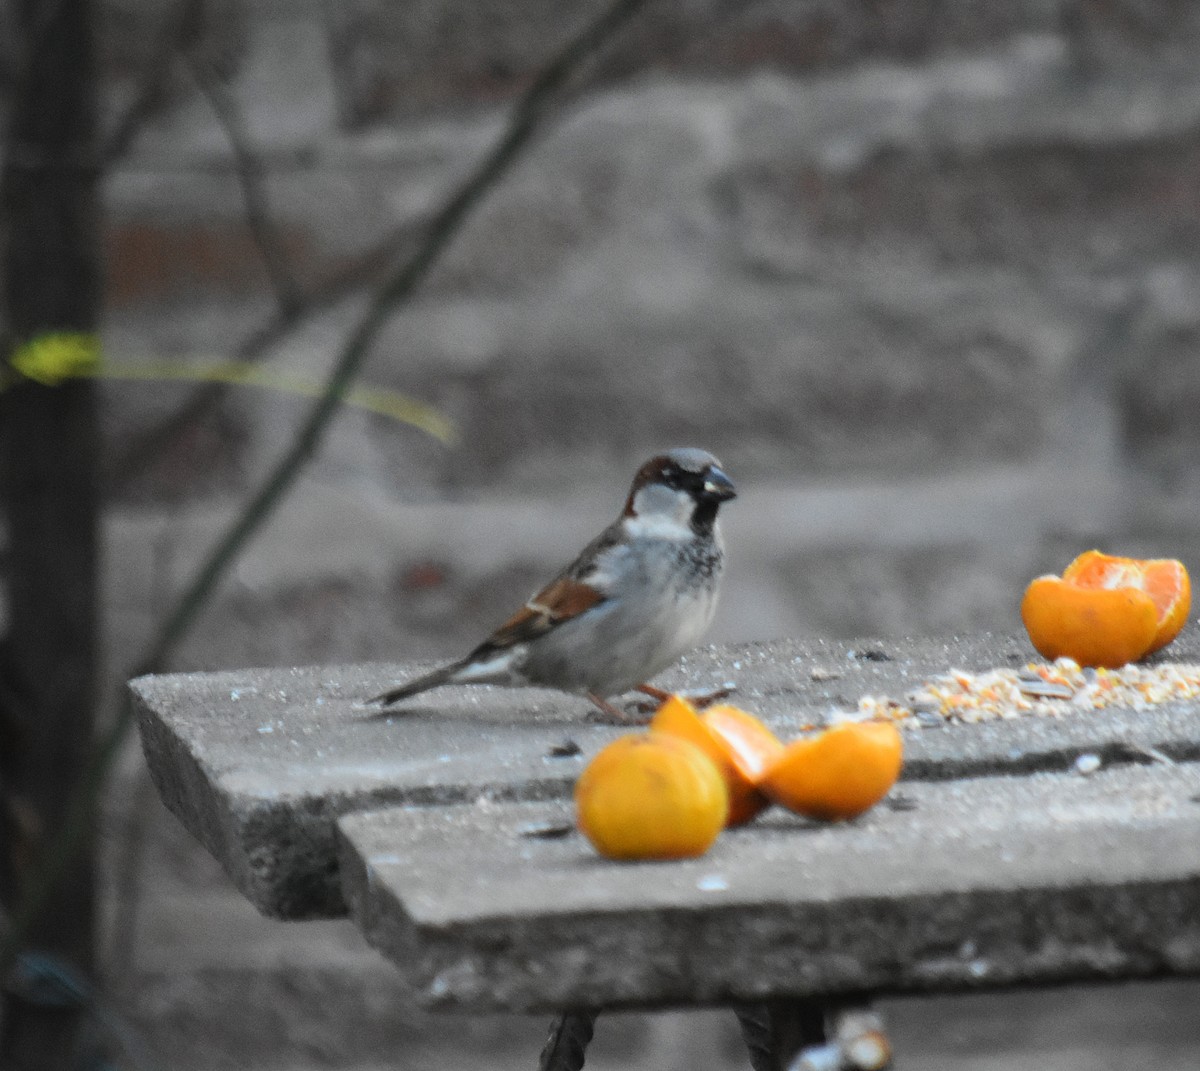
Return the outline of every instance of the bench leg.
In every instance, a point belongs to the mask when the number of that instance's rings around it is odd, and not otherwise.
[[[734,1010],[750,1056],[752,1071],[883,1071],[891,1065],[891,1051],[880,1016],[869,1005],[828,1003],[809,1000],[782,1000],[735,1006]],[[539,1060],[538,1071],[582,1071],[599,1011],[575,1011],[564,1013],[553,1021]]]
[[[586,1049],[593,1035],[594,1025],[598,1012],[592,1011],[565,1012],[552,1022],[549,1035],[539,1059],[539,1071],[580,1071],[584,1066]]]
[[[823,1043],[825,1039],[824,1009],[815,1001],[795,1000],[736,1006],[735,1010],[743,1038],[748,1050],[753,1071],[787,1071],[793,1055],[805,1048]]]

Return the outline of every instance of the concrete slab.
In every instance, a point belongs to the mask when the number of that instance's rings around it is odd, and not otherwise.
[[[479,1011],[745,1001],[777,997],[988,988],[1016,984],[1200,973],[1200,763],[1119,768],[1088,776],[1045,773],[906,785],[904,809],[881,806],[851,824],[820,825],[777,810],[744,829],[724,833],[704,858],[636,865],[603,860],[577,832],[549,838],[532,835],[538,829],[572,824],[568,802],[396,808],[341,818],[341,867],[353,915],[370,942],[392,958],[430,1005]]]
[[[337,870],[333,823],[344,814],[394,805],[565,798],[585,760],[622,729],[589,723],[587,702],[550,692],[456,688],[434,692],[388,718],[371,718],[360,702],[413,672],[414,666],[359,666],[244,671],[142,678],[132,683],[148,765],[163,800],[223,865],[243,893],[267,915],[294,919],[338,916],[346,911]],[[836,709],[851,709],[863,694],[901,697],[927,679],[952,669],[977,670],[1024,663],[1033,653],[1024,639],[984,636],[882,643],[781,642],[701,649],[659,681],[666,687],[703,689],[730,679],[739,685],[738,701],[761,716],[785,738]],[[1150,762],[1138,748],[1152,747],[1178,760],[1200,757],[1200,703],[1190,701],[1141,711],[1119,710],[913,731],[907,735],[906,778],[930,780],[1003,772],[1067,769],[1080,752],[1096,752],[1105,763]],[[1169,650],[1172,660],[1200,662],[1200,630],[1192,625]]]

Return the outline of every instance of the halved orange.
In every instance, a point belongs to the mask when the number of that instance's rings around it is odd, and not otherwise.
[[[749,714],[729,706],[709,708],[702,716],[682,697],[673,694],[662,705],[650,721],[649,730],[677,736],[697,746],[712,760],[726,783],[730,802],[727,825],[733,826],[747,822],[767,806],[770,801],[758,790],[757,781],[766,763],[773,740],[777,751],[782,746],[766,726]]]
[[[1174,559],[1137,559],[1112,556],[1093,549],[1078,556],[1059,577],[1049,575],[1036,578],[1027,588],[1021,603],[1021,615],[1035,649],[1047,659],[1069,656],[1081,665],[1116,668],[1139,659],[1172,641],[1184,625],[1190,609],[1190,582],[1186,568]]]
[[[765,772],[759,786],[775,801],[806,816],[830,821],[845,820],[861,814],[884,798],[899,776],[903,760],[903,745],[900,733],[891,721],[843,722],[812,737],[799,739],[786,746]]]
[[[1108,589],[1133,588],[1145,592],[1154,603],[1156,612],[1156,632],[1147,653],[1152,653],[1169,643],[1179,634],[1187,620],[1191,603],[1190,577],[1185,566],[1177,559],[1138,559],[1109,555],[1093,549],[1078,556],[1063,572],[1063,580],[1083,587]]]
[[[1051,574],[1032,580],[1023,597],[1020,612],[1034,648],[1049,661],[1065,656],[1084,666],[1118,668],[1145,656],[1154,640],[1158,625],[1157,612],[1152,599],[1144,592],[1135,588],[1093,588],[1081,586]]]
[[[603,748],[582,772],[574,788],[578,827],[601,854],[614,859],[672,859],[699,856],[707,850],[724,826],[728,808],[728,795],[724,779],[708,756],[692,743],[666,733],[653,732],[624,735]]]

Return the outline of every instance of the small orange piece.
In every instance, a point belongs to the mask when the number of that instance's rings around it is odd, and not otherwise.
[[[777,802],[808,817],[832,821],[852,818],[868,810],[884,797],[898,778],[903,760],[903,743],[898,729],[891,722],[871,721],[839,724],[812,737],[802,738],[787,745],[766,771],[761,783],[762,789]]]
[[[712,761],[697,746],[670,734],[654,732],[624,735],[603,748],[582,772],[574,789],[578,826],[601,854],[614,859],[672,859],[699,856],[707,850],[724,826],[728,809],[728,795],[724,780]]]
[[[1190,578],[1186,567],[1177,559],[1137,559],[1108,555],[1096,550],[1089,550],[1078,556],[1063,572],[1063,580],[1085,587],[1110,589],[1134,588],[1144,591],[1154,601],[1157,617],[1157,627],[1154,639],[1147,653],[1151,653],[1170,643],[1180,632],[1187,620],[1191,604]]]
[[[663,703],[650,722],[649,730],[669,734],[688,741],[698,747],[711,759],[726,782],[730,802],[727,826],[744,824],[769,805],[769,801],[758,788],[757,782],[769,758],[783,746],[764,725],[751,715],[731,706],[712,707],[701,716],[683,697],[672,695]]]

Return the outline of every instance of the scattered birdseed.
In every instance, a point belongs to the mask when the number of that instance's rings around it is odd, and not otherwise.
[[[572,823],[548,821],[541,822],[529,822],[522,825],[518,830],[518,835],[526,838],[552,840],[565,838],[575,832],[575,827]]]
[[[978,673],[955,671],[938,676],[905,695],[903,701],[868,694],[858,702],[859,717],[883,718],[920,727],[944,722],[971,723],[1031,716],[1057,718],[1081,711],[1117,707],[1141,710],[1157,704],[1200,697],[1200,665],[1167,663],[1148,666],[1129,665],[1120,669],[1082,668],[1070,658],[1060,658],[1052,663],[1031,662],[1021,669],[1000,668]]]
[[[581,755],[582,749],[576,741],[570,738],[566,738],[560,742],[554,744],[548,749],[547,757],[552,758],[566,758],[577,757]]]

